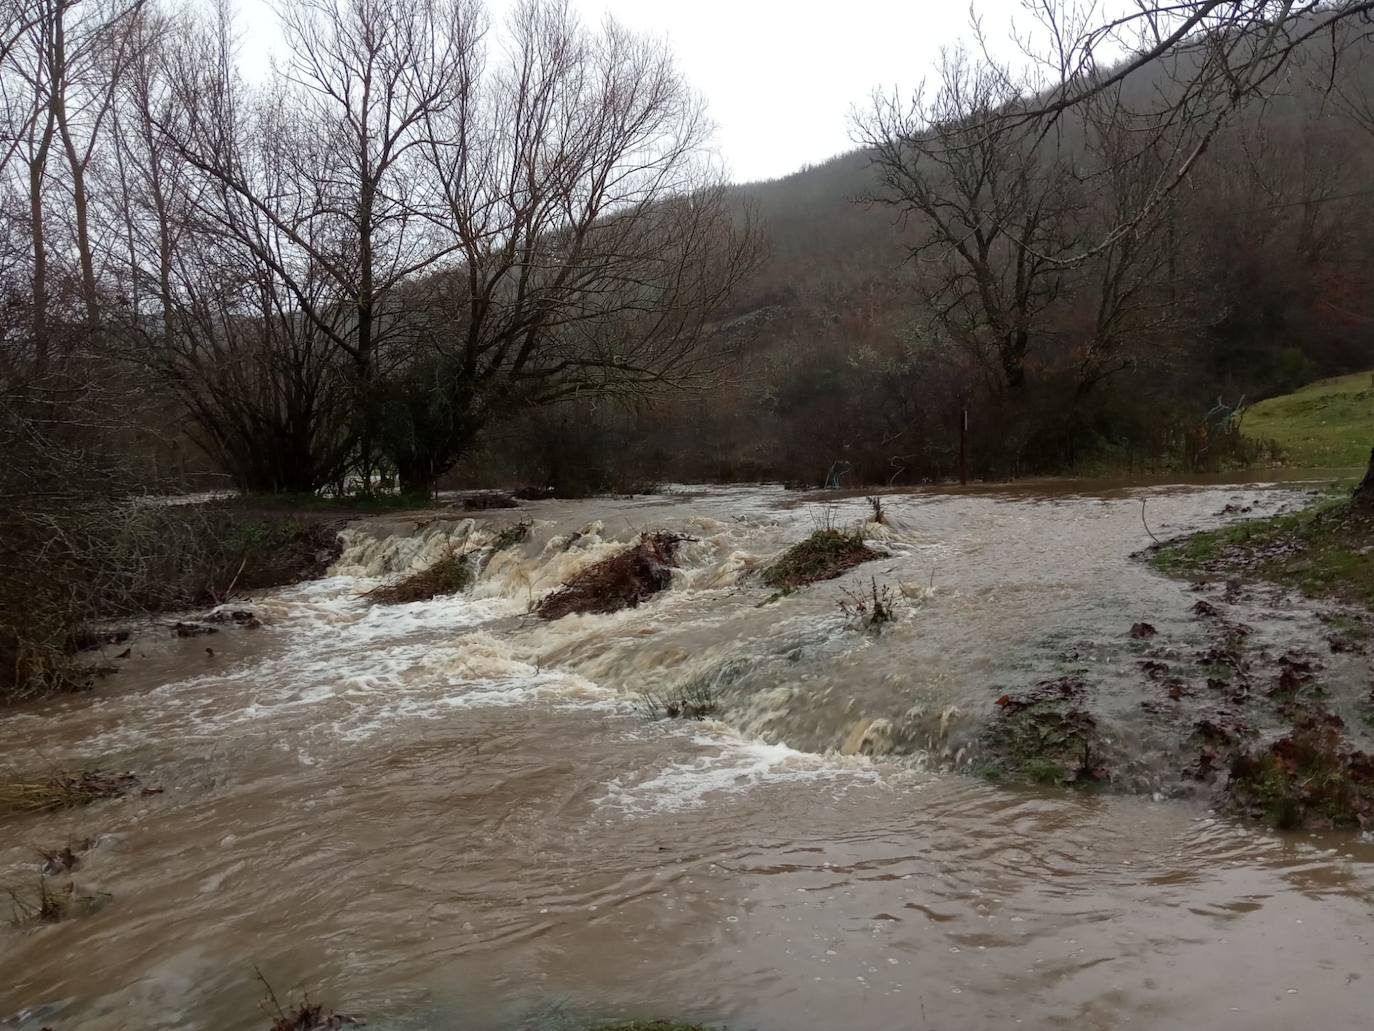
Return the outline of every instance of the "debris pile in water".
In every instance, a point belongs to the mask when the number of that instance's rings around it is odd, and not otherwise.
[[[32,781],[0,774],[0,811],[25,812],[38,812],[77,807],[99,800],[123,796],[139,786],[139,779],[131,773],[114,774],[99,770],[89,770],[72,773],[60,772],[45,779]]]
[[[693,539],[682,535],[661,531],[653,533],[643,533],[636,544],[589,567],[539,602],[534,611],[543,620],[556,620],[569,614],[610,613],[638,605],[650,597],[668,588],[671,583],[676,551],[681,543]]]
[[[880,553],[868,547],[861,532],[847,532],[833,528],[824,528],[816,531],[807,538],[787,550],[761,574],[767,585],[786,591],[823,580],[836,578],[848,570],[862,563],[883,557]]]
[[[458,593],[466,589],[472,581],[473,573],[465,555],[451,550],[447,555],[423,570],[409,574],[394,582],[377,587],[365,595],[371,601],[383,604],[400,604],[429,600],[435,597]]]
[[[493,491],[487,491],[470,496],[463,499],[462,506],[466,511],[481,511],[519,507],[516,497],[508,493]]]

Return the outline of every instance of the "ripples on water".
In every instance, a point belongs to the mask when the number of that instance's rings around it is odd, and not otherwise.
[[[1128,559],[1143,544],[1138,497],[892,495],[878,536],[891,557],[772,604],[746,575],[814,527],[817,506],[767,488],[692,490],[647,500],[535,503],[533,540],[520,552],[494,557],[470,595],[385,609],[359,597],[380,579],[434,559],[456,539],[479,545],[483,523],[369,524],[354,531],[333,577],[255,600],[266,627],[199,641],[145,640],[143,659],[89,697],[57,701],[0,720],[0,749],[12,764],[94,762],[137,770],[166,792],[0,824],[0,868],[11,885],[33,877],[32,848],[100,833],[76,883],[114,897],[98,914],[39,930],[0,930],[0,1015],[25,1028],[261,1028],[254,963],[283,991],[297,985],[378,1027],[481,1029],[575,1024],[581,1017],[682,1015],[764,1029],[1031,1027],[1144,1028],[1366,1027],[1374,996],[1370,938],[1374,849],[1347,836],[1286,838],[1209,816],[1200,802],[1002,790],[940,770],[966,756],[993,697],[1073,662],[1087,665],[1148,769],[1150,727],[1138,724],[1124,629],[1141,617],[1189,643],[1191,593]],[[648,527],[692,532],[673,590],[635,611],[542,624],[525,615],[529,602]],[[647,724],[635,715],[634,694],[732,665],[720,723]],[[1214,522],[1225,503],[1292,504],[1291,491],[1211,488],[1148,493],[1151,527],[1162,536]],[[873,578],[901,586],[900,622],[878,638],[853,631],[838,608],[839,590]],[[1309,633],[1312,612],[1299,606],[1279,615],[1243,612],[1276,639]],[[862,498],[836,501],[840,521],[862,518]]]

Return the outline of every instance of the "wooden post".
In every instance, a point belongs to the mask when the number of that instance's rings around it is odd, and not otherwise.
[[[968,416],[968,408],[964,405],[961,415],[960,438],[960,485],[967,485],[968,481],[967,448]]]

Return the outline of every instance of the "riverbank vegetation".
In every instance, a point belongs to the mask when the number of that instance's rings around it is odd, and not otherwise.
[[[783,592],[789,592],[809,584],[837,577],[857,565],[883,556],[867,545],[862,531],[826,527],[817,530],[804,540],[790,547],[762,571],[761,578],[764,583]]]
[[[145,499],[122,499],[97,492],[83,496],[79,482],[59,510],[44,504],[18,504],[0,511],[0,703],[60,690],[79,690],[90,685],[96,671],[86,651],[122,641],[118,634],[94,629],[108,622],[157,612],[218,605],[247,591],[292,583],[319,576],[339,554],[338,521],[327,516],[259,510],[231,502],[173,505]]]
[[[1328,498],[1300,511],[1256,520],[1245,520],[1162,544],[1149,553],[1149,562],[1162,571],[1190,578],[1263,580],[1294,588],[1308,596],[1357,604],[1374,611],[1374,505],[1358,503],[1347,497]]]

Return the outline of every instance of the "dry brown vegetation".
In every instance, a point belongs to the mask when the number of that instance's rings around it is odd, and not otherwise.
[[[270,1031],[328,1031],[359,1023],[356,1019],[325,1010],[322,1004],[312,1002],[308,994],[303,994],[300,1000],[283,1006],[272,986],[260,969],[255,968],[256,977],[267,993],[267,997],[261,1002],[260,1007],[271,1019]]]
[[[391,583],[380,586],[368,592],[365,597],[371,601],[382,604],[401,604],[427,600],[441,596],[459,593],[469,586],[473,578],[473,571],[465,553],[451,550],[448,554],[423,570],[408,574]]]
[[[9,771],[0,771],[0,812],[38,812],[83,806],[99,800],[121,797],[139,788],[140,780],[131,773],[117,774],[95,769],[75,772],[57,772],[44,777],[25,777]]]
[[[302,515],[258,509],[244,504],[168,505],[114,498],[99,492],[71,500],[58,512],[39,506],[0,507],[0,703],[61,690],[77,690],[90,686],[93,668],[73,653],[87,647],[115,643],[117,635],[89,630],[92,623],[136,615],[218,604],[249,591],[319,577],[340,554],[339,522],[330,515]]]
[[[541,619],[552,620],[571,614],[609,613],[636,606],[670,586],[677,547],[690,537],[660,531],[653,533],[644,533],[636,544],[585,569],[562,587],[541,600],[534,610]]]

